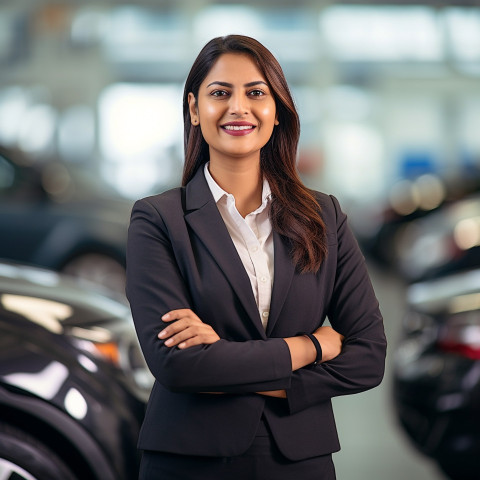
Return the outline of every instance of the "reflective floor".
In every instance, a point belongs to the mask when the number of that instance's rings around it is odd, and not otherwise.
[[[366,393],[335,399],[334,406],[342,450],[334,456],[338,480],[444,480],[444,476],[437,469],[433,462],[417,453],[397,425],[391,405],[391,375],[394,349],[400,330],[400,324],[403,313],[404,286],[398,279],[371,266],[370,273],[381,307],[385,322],[385,327],[389,345],[385,378],[380,387]]]

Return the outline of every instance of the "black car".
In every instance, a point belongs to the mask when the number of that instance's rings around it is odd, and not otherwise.
[[[123,295],[125,276],[125,256],[127,229],[132,202],[120,196],[86,169],[76,169],[59,162],[32,163],[28,157],[0,148],[0,258],[38,266],[62,272],[102,284]]]
[[[398,181],[390,190],[388,200],[384,206],[379,201],[368,207],[358,202],[350,207],[351,222],[363,251],[370,259],[382,266],[397,272],[408,282],[420,281],[470,266],[480,258],[475,239],[475,219],[480,211],[480,172],[474,168],[468,175],[447,180],[430,174],[420,176],[413,181],[407,180]]]
[[[435,460],[451,480],[479,480],[480,471],[480,269],[465,272],[411,285],[408,290],[408,312],[405,317],[403,338],[396,351],[394,381],[394,403],[401,426],[418,449]]]
[[[136,442],[152,380],[144,361],[136,339],[132,320],[127,306],[99,293],[80,288],[78,284],[51,271],[0,263],[0,478],[24,480],[132,480],[138,477],[138,458]]]
[[[480,267],[480,194],[474,194],[443,206],[426,217],[415,220],[409,223],[397,236],[395,259],[397,269],[407,282],[419,282],[471,268]]]

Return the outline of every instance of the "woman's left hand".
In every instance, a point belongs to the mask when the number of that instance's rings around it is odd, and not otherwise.
[[[167,313],[162,317],[162,321],[167,322],[173,322],[158,334],[158,338],[164,340],[167,347],[171,347],[178,346],[178,348],[183,349],[196,345],[205,344],[212,344],[221,339],[211,326],[202,322],[200,318],[190,309],[173,310]]]

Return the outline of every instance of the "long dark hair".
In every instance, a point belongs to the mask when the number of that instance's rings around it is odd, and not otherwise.
[[[253,38],[239,35],[230,35],[212,39],[202,49],[194,62],[186,81],[183,100],[185,159],[182,183],[184,186],[193,177],[198,168],[209,160],[209,147],[202,135],[201,129],[191,124],[188,95],[191,91],[196,99],[201,84],[220,55],[228,53],[240,53],[249,55],[267,80],[274,97],[279,125],[275,127],[271,137],[261,151],[260,164],[262,172],[269,183],[272,193],[272,200],[270,213],[273,229],[290,241],[292,257],[300,272],[317,272],[327,252],[326,244],[325,225],[321,217],[321,210],[312,191],[305,187],[299,177],[296,167],[296,156],[300,130],[299,118],[287,83],[282,70],[278,62],[269,50]]]

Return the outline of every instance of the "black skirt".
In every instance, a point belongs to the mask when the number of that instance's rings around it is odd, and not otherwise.
[[[253,443],[245,453],[239,456],[229,457],[214,457],[182,455],[152,451],[144,451],[142,457],[139,480],[336,480],[335,471],[331,455],[320,456],[298,461],[290,461],[283,456],[276,446],[266,424],[262,421]]]

